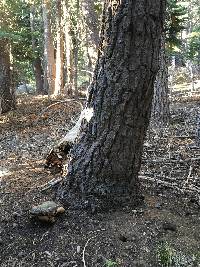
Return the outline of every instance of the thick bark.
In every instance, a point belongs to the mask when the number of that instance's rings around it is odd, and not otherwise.
[[[38,52],[36,50],[36,40],[34,35],[35,31],[35,19],[34,21],[35,13],[35,8],[33,4],[30,7],[30,24],[32,36],[32,49],[35,57],[33,61],[33,67],[35,76],[36,86],[36,90],[37,94],[42,94],[44,93],[43,78],[43,71],[41,59]]]
[[[154,125],[160,126],[162,127],[167,125],[169,121],[170,112],[169,109],[169,104],[168,75],[168,71],[166,55],[165,50],[165,41],[163,36],[162,38],[159,63],[159,69],[154,86],[154,95],[152,109],[152,121]]]
[[[54,49],[52,35],[51,28],[50,2],[49,0],[43,0],[43,13],[44,33],[44,58],[45,72],[45,76],[47,80],[44,84],[46,87],[48,83],[48,88],[46,88],[45,87],[45,91],[48,89],[48,93],[49,95],[54,94],[55,86],[55,68]]]
[[[63,84],[63,35],[61,21],[62,13],[61,4],[61,0],[57,0],[56,3],[56,29],[57,33],[56,40],[57,45],[56,48],[56,71],[55,88],[54,95],[60,95],[63,90],[64,85]]]
[[[11,78],[10,59],[10,45],[8,40],[4,38],[5,39],[1,38],[3,39],[0,39],[0,114],[5,113],[9,111],[13,108],[15,107],[14,95],[13,94],[11,88],[12,84],[11,83]]]
[[[136,202],[139,194],[139,186],[138,173],[140,169],[143,144],[146,132],[149,122],[154,86],[154,82],[158,68],[160,44],[160,38],[162,30],[164,7],[164,0],[146,1],[140,0],[128,1],[130,0],[114,1],[106,0],[104,8],[101,45],[99,51],[99,56],[88,100],[88,107],[93,108],[93,115],[89,123],[85,124],[79,138],[78,142],[74,147],[72,153],[72,159],[69,166],[69,172],[66,178],[64,192],[65,199],[72,203],[77,201],[85,204],[92,205],[108,206],[111,203],[119,204],[129,200]]]

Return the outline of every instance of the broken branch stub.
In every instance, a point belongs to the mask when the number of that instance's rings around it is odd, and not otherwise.
[[[84,119],[87,122],[89,122],[93,115],[93,109],[91,108],[86,108],[84,109],[83,109],[78,120],[74,126],[70,129],[62,140],[55,146],[53,148],[48,155],[47,155],[45,164],[45,168],[47,168],[53,173],[62,173],[64,164],[68,162],[70,152],[72,147],[80,133],[81,127]]]

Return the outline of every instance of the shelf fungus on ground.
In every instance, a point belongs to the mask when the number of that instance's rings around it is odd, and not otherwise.
[[[47,201],[37,206],[32,207],[30,211],[30,214],[32,218],[35,218],[43,222],[51,223],[55,222],[55,217],[57,214],[64,213],[65,211],[65,210],[61,205],[56,203],[52,201]]]

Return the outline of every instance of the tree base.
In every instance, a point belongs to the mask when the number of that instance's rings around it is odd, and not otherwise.
[[[69,209],[80,210],[85,210],[91,212],[92,214],[100,212],[106,212],[112,210],[119,210],[123,209],[127,207],[135,208],[137,205],[137,207],[143,204],[144,202],[144,197],[141,192],[137,189],[137,193],[132,193],[128,192],[121,194],[106,194],[102,195],[93,193],[94,194],[86,194],[88,195],[78,192],[76,192],[72,189],[67,188],[66,185],[61,185],[57,192],[57,196],[65,205],[69,207]]]

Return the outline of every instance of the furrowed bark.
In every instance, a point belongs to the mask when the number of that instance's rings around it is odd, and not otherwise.
[[[88,107],[93,108],[93,115],[89,123],[85,124],[80,135],[79,139],[72,152],[72,158],[69,167],[69,173],[65,180],[64,186],[61,190],[65,199],[73,205],[73,202],[79,203],[81,207],[85,205],[93,206],[94,205],[107,206],[112,203],[116,204],[122,203],[128,199],[136,203],[138,199],[139,189],[138,173],[140,168],[143,143],[149,122],[154,86],[154,82],[158,69],[160,42],[164,10],[164,1],[158,0],[154,1],[134,0],[110,1],[106,0],[104,8],[103,23],[101,34],[101,43],[99,51],[99,55],[94,77],[88,100]]]

